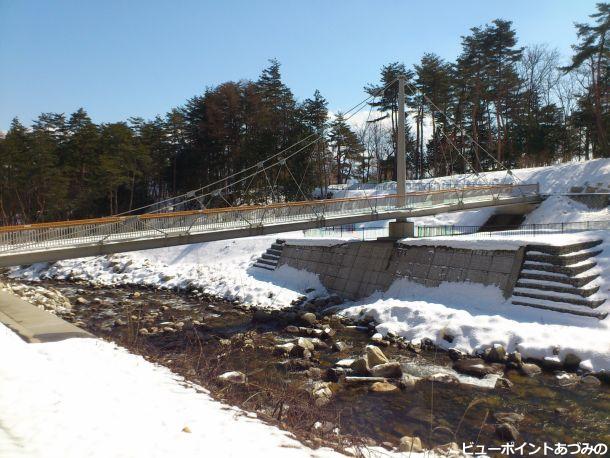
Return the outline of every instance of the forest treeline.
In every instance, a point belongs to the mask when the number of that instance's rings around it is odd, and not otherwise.
[[[365,86],[364,93],[370,95],[367,120],[358,125],[339,112],[330,117],[326,100],[319,91],[299,102],[282,80],[278,61],[272,60],[256,81],[227,82],[204,91],[166,114],[150,120],[135,117],[122,122],[95,124],[83,108],[69,115],[44,112],[28,127],[15,118],[4,138],[0,138],[0,221],[1,225],[91,217],[126,212],[212,183],[229,184],[224,178],[251,166],[255,171],[262,160],[300,142],[279,157],[288,157],[285,161],[231,187],[220,196],[210,196],[206,202],[195,201],[190,204],[212,206],[300,199],[307,197],[314,188],[349,180],[378,181],[394,179],[397,110],[395,78],[402,73],[407,80],[407,177],[416,178],[511,167],[547,165],[561,161],[609,156],[610,106],[610,3],[599,3],[588,24],[575,24],[578,38],[567,65],[557,51],[546,45],[520,46],[512,22],[499,19],[473,29],[461,39],[461,52],[454,63],[428,52],[412,68],[396,61],[382,67],[379,81]]]

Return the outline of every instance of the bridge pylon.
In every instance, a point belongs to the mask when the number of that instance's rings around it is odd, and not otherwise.
[[[397,79],[398,85],[398,97],[397,104],[398,108],[397,127],[397,138],[396,165],[397,169],[396,173],[397,181],[396,194],[397,192],[396,203],[396,208],[406,208],[406,162],[405,133],[406,129],[405,122],[405,75],[399,75]],[[398,239],[410,237],[414,237],[414,223],[404,218],[398,218],[394,221],[389,223],[389,239]]]

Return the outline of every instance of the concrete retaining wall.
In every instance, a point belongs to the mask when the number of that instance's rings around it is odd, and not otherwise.
[[[315,246],[290,243],[285,245],[278,265],[286,264],[299,269],[303,269],[318,274],[323,285],[330,291],[350,299],[357,299],[365,297],[376,291],[385,291],[396,278],[405,278],[429,286],[437,286],[442,282],[468,282],[498,286],[507,298],[511,295],[521,267],[524,251],[523,247],[516,250],[475,250],[437,246],[413,246],[385,241],[367,241],[365,242],[351,242],[330,246]]]

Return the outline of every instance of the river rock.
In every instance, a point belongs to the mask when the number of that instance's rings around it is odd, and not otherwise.
[[[505,348],[500,344],[494,344],[489,350],[487,357],[487,361],[501,363],[505,362],[507,358],[507,354]]]
[[[315,382],[312,389],[312,395],[314,398],[316,406],[322,406],[328,403],[333,394],[330,388],[330,382]]]
[[[317,323],[317,319],[315,314],[310,312],[306,312],[308,313],[305,313],[300,317],[303,322],[311,326],[312,326]]]
[[[305,338],[306,337],[301,337],[297,339],[296,346],[300,347],[301,349],[311,351],[309,352],[314,351],[315,347],[311,339]]]
[[[420,438],[418,437],[403,436],[400,440],[398,449],[402,452],[411,453],[418,453],[423,451],[422,443]]]
[[[481,378],[487,375],[497,373],[499,372],[499,370],[487,364],[480,358],[476,358],[474,359],[462,359],[454,362],[453,369],[458,372],[477,377]]]
[[[365,349],[366,358],[369,366],[373,367],[380,364],[385,364],[389,362],[388,359],[378,347],[371,345],[367,345]]]
[[[520,422],[524,420],[524,415],[514,412],[498,412],[494,414],[495,420],[500,423],[508,423],[515,424]]]
[[[326,340],[329,339],[330,339],[336,335],[336,331],[333,329],[327,326],[325,327],[324,327],[322,331],[323,333],[321,337]]]
[[[417,383],[420,379],[421,378],[411,375],[412,374],[403,373],[400,380],[399,385],[401,389],[408,390],[413,389]]]
[[[236,384],[244,384],[246,381],[246,376],[244,373],[237,371],[230,371],[222,374],[217,377],[218,380],[222,382]]]
[[[286,326],[285,331],[286,332],[292,334],[297,334],[299,333],[299,329],[298,327],[293,325]]]
[[[519,367],[523,364],[522,357],[520,353],[521,352],[516,351],[515,352],[509,353],[507,357],[508,362],[513,364],[514,366]]]
[[[361,375],[365,376],[370,374],[370,368],[368,362],[366,358],[357,358],[352,364],[350,367],[354,374],[357,375]]]
[[[514,385],[514,383],[508,379],[503,377],[499,377],[496,381],[495,388],[498,389],[507,389],[507,390],[511,389]]]
[[[370,339],[374,342],[377,343],[381,342],[383,339],[383,335],[380,333],[376,333],[372,335]]]
[[[337,352],[342,352],[348,349],[348,345],[344,342],[340,341],[335,341],[337,342],[333,342],[332,347],[333,350]]]
[[[356,360],[352,358],[346,358],[340,360],[335,363],[335,366],[340,367],[347,368],[351,368],[354,363]]]
[[[376,365],[370,369],[371,375],[377,377],[396,378],[400,378],[402,374],[402,369],[400,363],[396,362],[388,362],[388,363]]]
[[[559,370],[563,368],[563,364],[559,358],[560,357],[554,356],[546,356],[541,362],[542,366],[545,370],[550,371],[554,371]]]
[[[76,299],[76,303],[79,305],[85,305],[89,302],[84,298],[82,297],[79,297]]]
[[[386,382],[374,382],[369,388],[370,391],[375,392],[391,392],[398,391],[398,387],[390,383]]]
[[[564,364],[566,368],[573,370],[578,368],[581,362],[581,358],[573,353],[569,353],[565,355],[564,360]]]
[[[278,355],[282,355],[289,354],[294,350],[295,344],[290,342],[288,343],[275,345],[274,350],[274,354]]]
[[[597,386],[601,385],[601,381],[596,377],[592,375],[585,375],[585,376],[581,378],[581,383],[591,386]]]
[[[503,440],[517,442],[520,436],[518,430],[513,424],[509,423],[501,423],[496,425],[495,432],[498,437]]]
[[[520,367],[519,368],[521,372],[525,375],[529,377],[532,377],[541,373],[542,369],[537,365],[533,363],[522,363]]]

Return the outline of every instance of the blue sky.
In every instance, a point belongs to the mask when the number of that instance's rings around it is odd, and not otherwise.
[[[316,88],[328,99],[331,110],[346,109],[363,98],[362,87],[368,82],[377,81],[380,65],[393,61],[402,61],[409,65],[416,63],[424,52],[434,52],[452,61],[459,52],[461,35],[498,17],[514,21],[521,44],[548,43],[568,56],[575,37],[573,22],[586,21],[595,8],[596,0],[465,0],[409,1],[313,0],[243,1],[67,0],[0,0],[0,130],[6,130],[14,115],[28,125],[41,112],[72,112],[82,105],[96,122],[119,121],[131,116],[153,117],[181,104],[208,86],[229,80],[255,79],[271,57],[282,62],[283,78],[299,99],[310,96]]]

